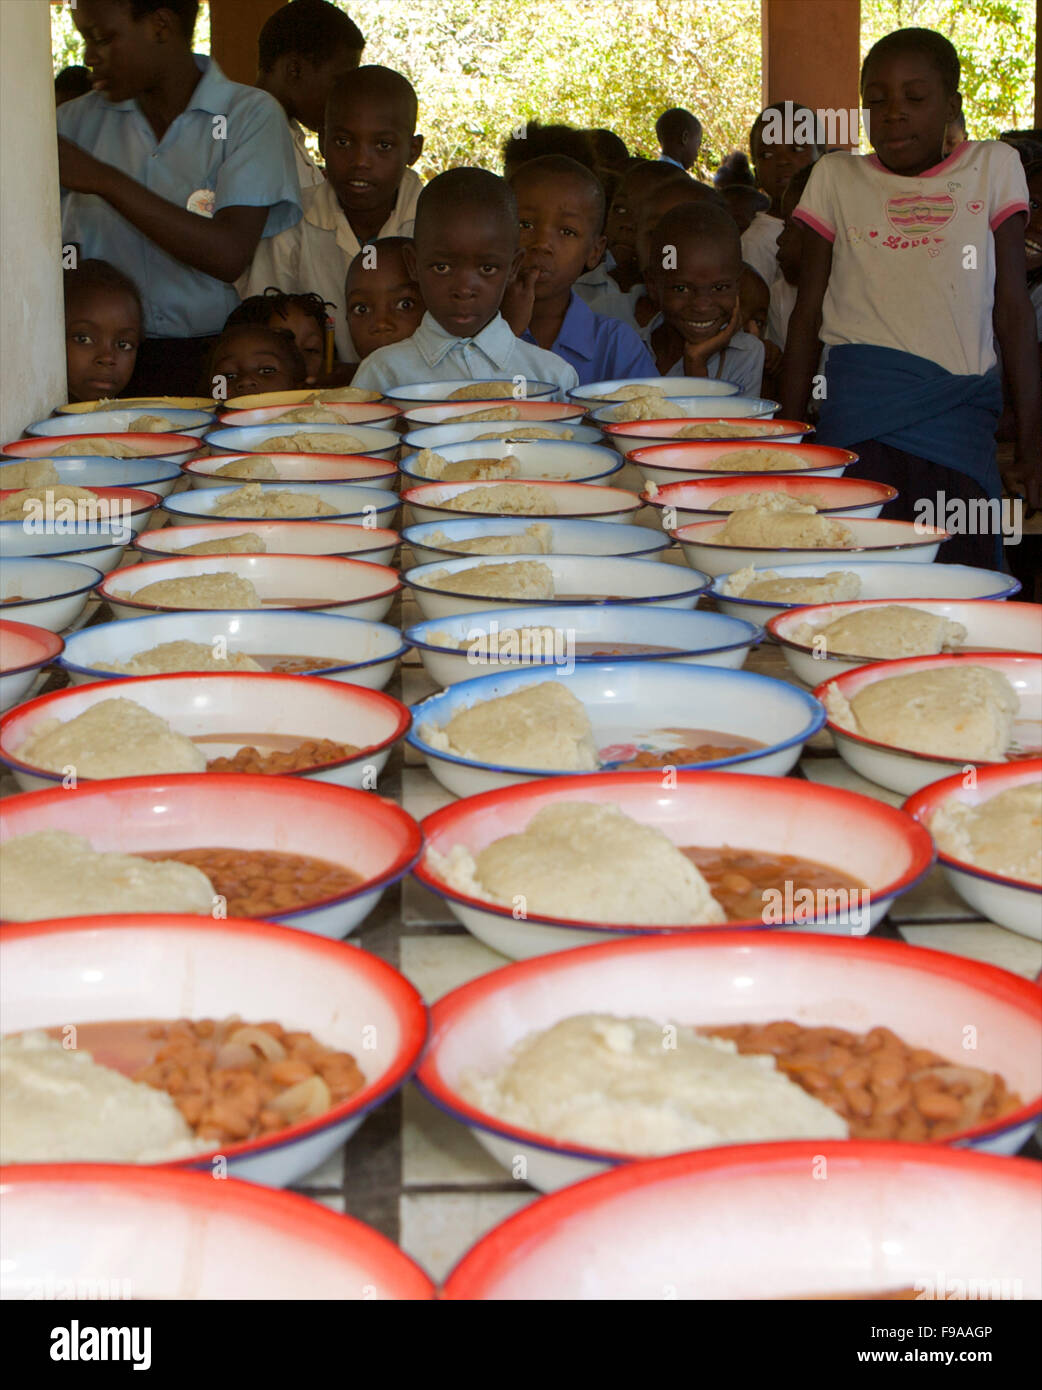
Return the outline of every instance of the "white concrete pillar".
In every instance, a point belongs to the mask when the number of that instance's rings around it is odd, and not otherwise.
[[[2,0],[0,7],[0,174],[4,193],[0,199],[0,442],[18,437],[26,425],[45,416],[67,399],[61,264],[61,236],[49,0]]]

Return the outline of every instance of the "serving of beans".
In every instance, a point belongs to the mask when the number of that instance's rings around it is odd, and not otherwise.
[[[175,860],[193,865],[208,876],[216,893],[226,900],[228,916],[236,917],[272,917],[343,895],[364,882],[363,876],[351,870],[318,858],[293,853],[225,848],[196,848],[183,850],[155,851],[142,856],[154,860]]]
[[[999,1119],[1022,1105],[1020,1096],[1008,1089],[1001,1075],[955,1064],[927,1049],[912,1047],[885,1026],[858,1035],[836,1027],[803,1027],[791,1021],[776,1021],[764,1024],[743,1024],[699,1029],[702,1033],[732,1040],[741,1054],[772,1054],[778,1069],[847,1120],[851,1138],[918,1142],[943,1140],[962,1130]]]
[[[695,746],[683,746],[667,750],[641,750],[621,766],[630,769],[658,768],[725,759],[751,751],[759,745],[750,741],[737,741],[727,746],[706,743]]]
[[[218,757],[207,761],[207,772],[256,773],[270,775],[279,775],[310,770],[320,766],[344,761],[360,754],[363,750],[357,746],[339,743],[326,739],[302,741],[292,749],[261,754],[255,746],[249,745],[239,748],[232,757]]]

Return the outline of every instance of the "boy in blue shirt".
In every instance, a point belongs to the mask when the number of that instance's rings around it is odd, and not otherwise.
[[[554,352],[574,367],[582,384],[626,377],[656,376],[654,362],[631,325],[595,312],[572,288],[579,276],[598,264],[604,252],[605,195],[598,177],[576,161],[562,155],[549,155],[523,163],[509,179],[518,204],[522,269],[505,297],[505,317],[522,339]]]
[[[553,353],[518,339],[499,311],[507,286],[521,267],[516,200],[507,182],[490,172],[474,168],[459,168],[441,174],[425,186],[418,200],[413,244],[400,248],[410,278],[417,283],[427,310],[415,334],[403,341],[377,349],[363,361],[352,382],[359,388],[386,391],[389,387],[459,379],[477,380],[522,378],[553,383],[562,393],[579,385],[575,368]]]
[[[192,53],[191,39],[198,7],[194,0],[80,0],[73,12],[95,81],[93,92],[63,105],[57,113],[64,241],[78,243],[81,258],[104,258],[127,272],[143,291],[145,335],[129,390],[136,394],[192,394],[211,340],[239,299],[232,285],[247,267],[260,240],[296,223],[301,213],[291,136],[283,111],[273,96],[227,80],[212,60]]]

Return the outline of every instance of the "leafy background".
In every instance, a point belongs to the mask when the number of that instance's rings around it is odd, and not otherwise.
[[[746,146],[748,129],[761,104],[760,0],[483,0],[336,0],[367,35],[366,61],[383,63],[405,73],[418,91],[425,150],[417,169],[425,177],[462,163],[500,169],[500,144],[512,129],[532,119],[615,129],[634,153],[655,155],[654,118],[667,106],[682,105],[698,114],[705,128],[700,174],[707,177],[727,152]],[[954,42],[962,60],[964,105],[970,137],[987,138],[1032,124],[1035,29],[1033,0],[861,0],[861,55],[880,37],[896,28],[914,25],[940,30]],[[55,70],[82,59],[82,45],[67,7],[51,8]],[[195,38],[196,51],[209,51],[209,12],[204,2]]]

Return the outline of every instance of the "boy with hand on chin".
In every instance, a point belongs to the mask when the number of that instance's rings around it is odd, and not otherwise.
[[[192,394],[210,343],[239,299],[233,287],[263,237],[271,237],[300,219],[300,197],[290,136],[283,111],[270,95],[229,81],[211,59],[191,53],[191,38],[198,8],[194,0],[79,0],[72,12],[95,80],[93,91],[58,108],[57,117],[64,241],[79,243],[81,258],[102,258],[124,270],[142,290],[145,334],[128,392],[135,395]]]
[[[556,353],[575,368],[581,384],[626,377],[655,376],[654,362],[635,331],[624,322],[594,312],[572,288],[579,276],[599,262],[604,250],[605,196],[599,178],[577,162],[563,155],[550,155],[522,164],[509,180],[518,203],[522,268],[504,297],[504,318],[523,340]]]
[[[261,246],[239,288],[244,297],[262,292],[270,285],[292,294],[312,292],[333,306],[336,348],[340,362],[353,363],[359,360],[350,336],[345,309],[344,285],[347,271],[363,245],[377,238],[411,235],[422,181],[410,167],[422,152],[423,137],[415,133],[418,100],[412,87],[403,75],[381,66],[364,66],[332,85],[325,114],[326,181],[303,192],[304,217],[297,225]]]
[[[659,374],[710,377],[734,382],[744,395],[759,395],[764,365],[764,342],[741,329],[739,290],[742,271],[741,239],[730,213],[708,201],[677,206],[660,220],[652,235],[648,272],[649,289],[662,310],[648,326],[648,344],[654,353]]]
[[[405,265],[420,290],[427,311],[412,337],[376,350],[359,366],[353,385],[373,390],[435,381],[525,378],[553,383],[562,393],[579,385],[575,368],[554,353],[519,339],[499,311],[507,288],[521,266],[517,202],[508,184],[498,176],[476,168],[458,168],[439,175],[425,186],[418,200],[413,244],[401,248]]]

